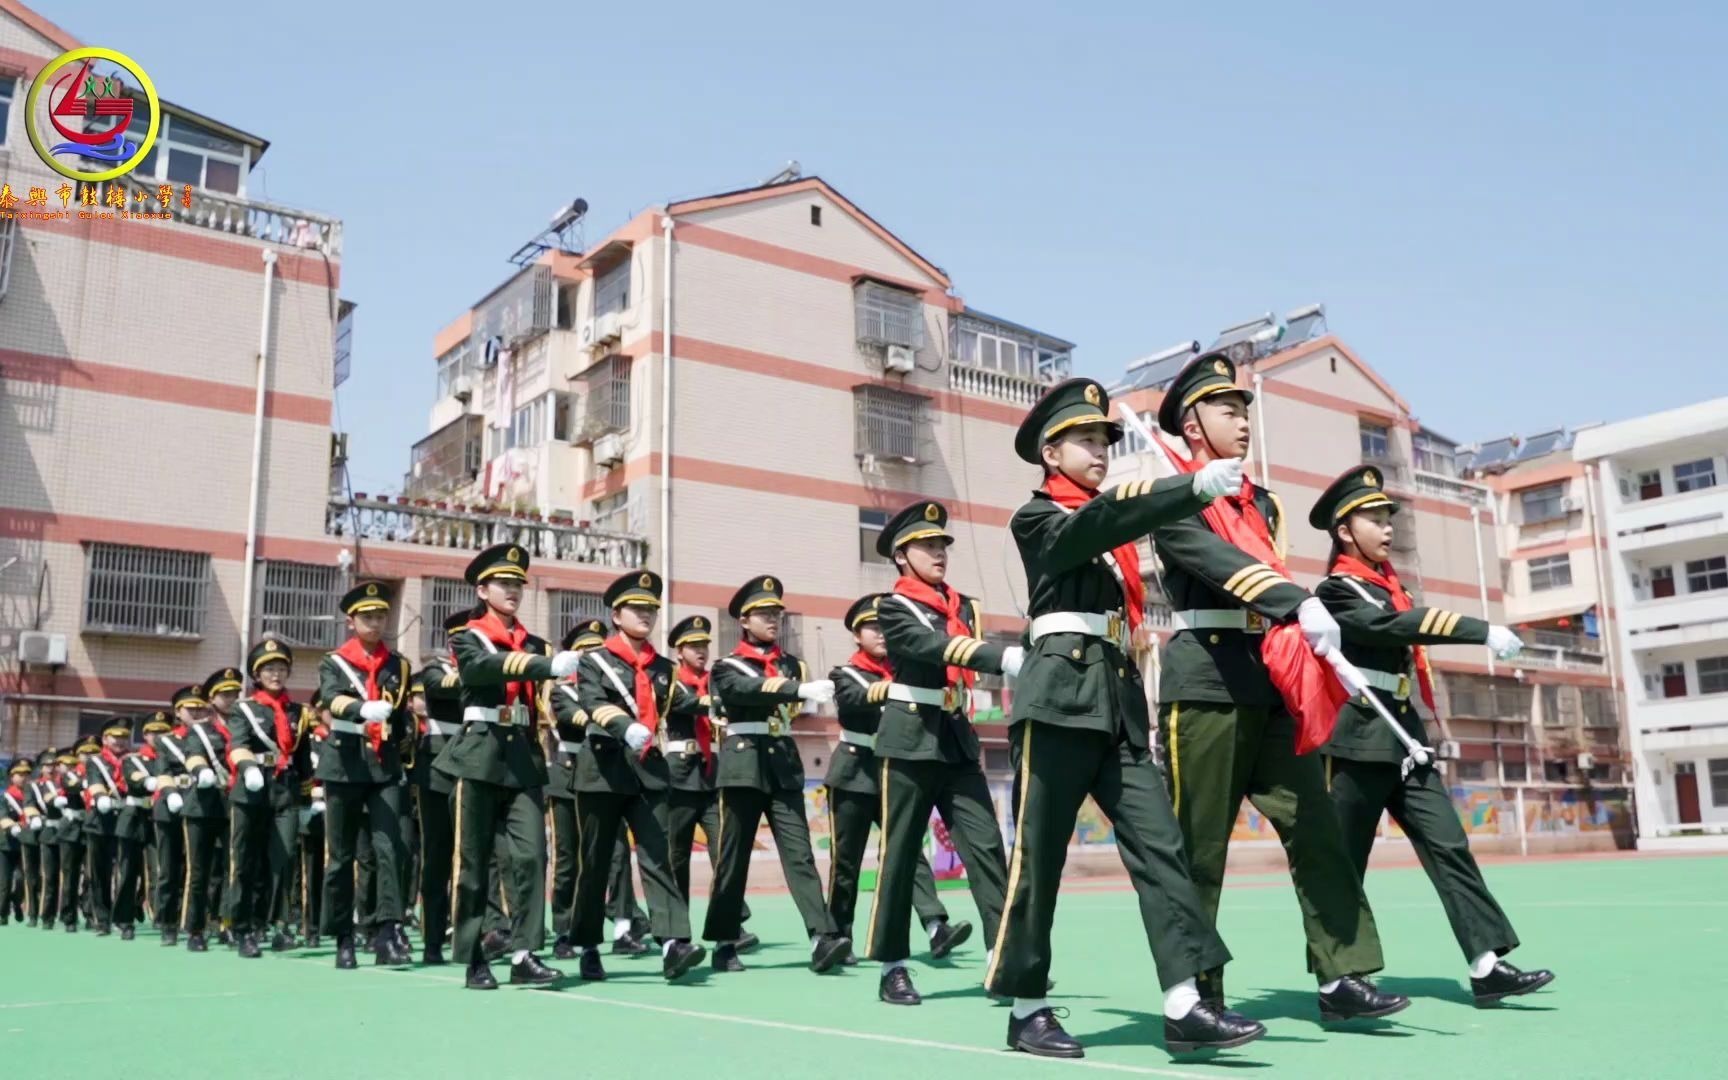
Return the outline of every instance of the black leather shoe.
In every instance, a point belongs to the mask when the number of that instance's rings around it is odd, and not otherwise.
[[[883,973],[879,985],[879,1000],[892,1005],[914,1006],[922,1004],[922,997],[917,991],[905,967],[897,967]]]
[[[487,963],[492,963],[504,956],[509,951],[510,937],[508,933],[494,930],[485,934],[481,941],[481,946],[483,957]]]
[[[736,947],[730,944],[721,944],[716,947],[710,966],[717,972],[734,973],[740,973],[746,971],[745,967],[738,958]]]
[[[1063,1058],[1081,1058],[1085,1056],[1082,1046],[1063,1029],[1053,1009],[1046,1007],[1023,1019],[1017,1019],[1010,1015],[1007,1042],[1011,1049],[1039,1056]]]
[[[298,944],[292,934],[285,930],[279,929],[272,935],[271,950],[275,952],[284,952],[291,951],[297,948]]]
[[[261,952],[256,935],[249,933],[241,933],[238,939],[238,955],[242,958],[261,958]]]
[[[598,949],[594,948],[583,949],[579,965],[579,977],[584,981],[603,981],[607,978]]]
[[[386,926],[379,930],[374,940],[373,947],[376,966],[393,967],[408,966],[411,962],[411,952],[402,944],[398,929],[393,926]]]
[[[560,935],[555,940],[553,951],[554,957],[560,960],[568,960],[575,959],[579,956],[568,936]]]
[[[421,963],[426,966],[442,966],[447,964],[448,962],[441,948],[434,945],[429,945],[424,948]]]
[[[1475,1005],[1480,1008],[1493,1004],[1505,998],[1530,993],[1552,982],[1555,977],[1551,971],[1544,969],[1523,971],[1503,961],[1497,961],[1488,976],[1479,979],[1472,977],[1471,984]]]
[[[1261,1038],[1267,1032],[1263,1025],[1233,1012],[1216,1008],[1202,999],[1180,1020],[1164,1019],[1164,1034],[1166,1050],[1172,1054],[1186,1054],[1201,1050],[1216,1050],[1237,1047]]]
[[[120,936],[122,941],[133,941],[135,938],[135,928],[132,926],[123,926],[120,931]]]
[[[707,957],[707,951],[703,946],[684,941],[672,941],[663,958],[663,977],[668,981],[675,981],[683,976]]]
[[[931,939],[930,955],[934,959],[941,959],[947,956],[969,939],[973,931],[973,925],[967,921],[951,922],[943,921]]]
[[[95,932],[97,936],[109,936],[113,933],[110,925],[105,923],[99,923]]]
[[[177,945],[178,934],[176,930],[172,929],[162,930],[159,944],[163,947],[173,947]]]
[[[811,970],[819,974],[826,973],[841,963],[845,956],[851,949],[851,939],[837,935],[821,935],[817,939],[813,949],[811,964]]]
[[[77,933],[79,928],[76,922],[65,923],[64,929],[66,933]]]
[[[496,990],[500,986],[486,963],[474,963],[469,966],[466,976],[465,987],[469,989],[482,990]]]
[[[317,932],[309,932],[305,943],[307,948],[315,949],[321,947],[321,935]]]
[[[748,953],[758,948],[761,943],[759,936],[749,931],[744,931],[736,943],[736,948],[739,953]]]
[[[351,936],[344,935],[337,938],[335,965],[338,970],[354,970],[357,966],[357,961],[355,944]]]
[[[36,916],[29,917],[28,924],[29,928],[37,928],[39,924],[39,920]]]
[[[649,951],[649,946],[633,933],[628,933],[615,939],[611,947],[611,952],[615,955],[620,955],[633,957],[643,955]]]
[[[630,929],[630,934],[637,939],[647,939],[651,934],[651,925],[649,919],[642,915],[631,916]]]
[[[1408,997],[1381,993],[1367,980],[1358,976],[1343,976],[1339,986],[1330,994],[1322,993],[1317,996],[1322,1022],[1381,1018],[1401,1011],[1410,1005]]]
[[[846,955],[841,962],[843,966],[858,966],[860,961],[853,949],[848,948]]]
[[[235,943],[235,939],[229,930],[224,929],[219,931],[217,938],[218,945],[222,947],[232,947]]]
[[[393,936],[399,952],[404,956],[403,964],[409,962],[406,958],[412,955],[412,945],[404,924],[397,923],[394,927]]]
[[[187,947],[189,952],[196,952],[200,953],[208,951],[208,944],[205,935],[200,933],[193,933],[188,937]]]
[[[554,983],[563,977],[563,972],[544,965],[534,954],[530,953],[519,962],[512,964],[509,982],[513,985],[523,985],[542,986]]]

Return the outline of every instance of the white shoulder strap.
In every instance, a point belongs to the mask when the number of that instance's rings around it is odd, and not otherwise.
[[[637,715],[638,709],[633,693],[627,690],[612,665],[595,652],[589,655],[623,699],[632,715]]]
[[[1123,592],[1124,599],[1128,595],[1124,574],[1112,551],[1107,550],[1102,553],[1101,557],[1114,576]],[[1073,511],[1066,507],[1056,504],[1058,508],[1065,514],[1072,515]]]
[[[721,659],[721,663],[728,663],[747,676],[754,678],[762,678],[762,673],[756,671],[741,659],[733,656],[728,656]]]
[[[842,666],[839,670],[843,672],[855,681],[861,687],[867,691],[874,684],[863,677],[863,675],[850,666]]]
[[[266,732],[255,715],[250,702],[240,702],[239,707],[243,712],[252,730],[259,740],[267,746],[276,746],[276,739]]]
[[[205,730],[203,725],[194,725],[192,729],[203,745],[210,760],[210,766],[215,767],[218,763],[218,756]]]
[[[367,699],[367,693],[364,682],[360,678],[357,671],[339,655],[331,652],[330,657],[340,668],[347,677],[363,701]],[[488,641],[488,645],[492,644]]]
[[[579,697],[573,684],[566,682],[559,684],[559,688],[565,692],[573,703],[580,705]]]
[[[497,654],[498,650],[494,643],[483,633],[477,629],[472,628],[468,628],[470,633],[482,644],[489,653]]]
[[[893,593],[890,598],[898,601],[919,620],[926,630],[934,632],[935,628],[931,619],[922,608],[909,598],[901,594]]]
[[[167,747],[173,754],[182,766],[186,766],[187,759],[185,755],[178,745],[176,739],[169,737],[161,740],[161,744]]]
[[[1371,595],[1361,583],[1354,578],[1344,574],[1334,574],[1330,578],[1341,582],[1349,587],[1366,601],[1381,609],[1385,609],[1385,602],[1377,599]]]

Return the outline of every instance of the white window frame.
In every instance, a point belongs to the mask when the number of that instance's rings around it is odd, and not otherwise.
[[[1728,556],[1718,555],[1696,560],[1689,560],[1685,565],[1687,589],[1688,595],[1728,589]],[[1701,588],[1696,579],[1701,579],[1703,583]]]
[[[1530,559],[1527,565],[1531,592],[1538,592],[1570,587],[1573,583],[1569,552],[1556,555]],[[1564,570],[1565,581],[1554,580],[1562,566]]]
[[[1678,463],[1673,466],[1673,475],[1676,494],[1709,489],[1716,486],[1715,460],[1712,456],[1696,460]],[[1688,470],[1684,475],[1681,470]]]
[[[85,567],[81,627],[85,633],[142,636],[165,641],[201,640],[205,632],[214,577],[210,553],[94,541],[85,543]],[[152,626],[143,620],[152,617],[156,620]],[[109,619],[93,618],[100,615],[116,616]]]
[[[877,554],[875,546],[888,521],[892,516],[889,511],[873,508],[860,507],[858,512],[859,550],[859,561],[864,564],[892,565],[893,560]]]
[[[199,170],[199,180],[192,185],[199,190],[223,197],[246,199],[251,147],[189,119],[181,119],[164,109],[156,143],[152,146],[149,158],[141,163],[130,175],[179,186],[186,181],[168,179],[169,151],[175,149],[200,156],[203,160]],[[176,121],[208,130],[213,137],[240,145],[240,154],[175,141],[174,129]],[[237,191],[229,192],[207,187],[208,163],[211,158],[236,165],[238,172]],[[148,117],[135,115],[129,134],[136,132],[140,142],[148,128]]]
[[[1728,656],[1700,657],[1696,662],[1696,674],[1699,694],[1714,694],[1728,692]],[[1713,689],[1705,680],[1710,679],[1718,683]],[[1707,672],[1706,664],[1712,665]]]
[[[1390,459],[1392,449],[1391,425],[1368,420],[1359,420],[1359,440],[1363,459],[1381,461]],[[1374,448],[1370,443],[1379,443],[1379,449]]]
[[[1527,525],[1563,520],[1567,513],[1564,508],[1565,485],[1562,481],[1530,488],[1520,492],[1520,507],[1523,523]],[[1552,504],[1552,510],[1542,509]],[[1537,508],[1533,513],[1532,506]]]
[[[16,91],[18,80],[15,76],[3,75],[0,79],[0,146],[6,146],[12,105],[16,100]]]
[[[1728,807],[1728,758],[1707,758],[1707,769],[1709,777],[1712,805],[1716,807]]]

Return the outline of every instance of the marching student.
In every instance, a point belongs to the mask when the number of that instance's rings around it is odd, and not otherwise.
[[[228,917],[227,893],[232,864],[228,827],[223,827],[215,839],[214,869],[209,885],[208,909],[219,921],[218,943],[224,946],[238,945]],[[214,714],[213,725],[222,732],[225,739],[232,741],[231,717],[245,687],[238,669],[230,667],[219,670],[208,677],[203,685],[203,694]],[[226,821],[229,805],[229,788],[234,780],[231,770],[224,768],[222,772],[224,783],[219,793]]]
[[[94,811],[87,808],[85,797],[88,784],[84,776],[84,761],[100,751],[100,747],[94,736],[86,736],[78,742],[73,751],[59,757],[62,823],[57,834],[61,875],[59,892],[61,920],[67,933],[77,932],[85,879],[85,821]]]
[[[583,751],[587,714],[581,709],[576,675],[557,681],[551,696],[555,724],[550,732],[554,745],[547,759],[548,781],[546,789],[551,855],[553,861],[550,900],[555,958],[565,960],[579,958],[572,939],[577,891],[577,869],[580,857],[574,774],[577,756]],[[590,619],[580,621],[565,634],[560,648],[580,654],[605,644],[606,630],[599,620]]]
[[[115,903],[114,888],[120,821],[127,808],[122,756],[130,747],[131,727],[126,720],[116,719],[103,728],[101,745],[97,753],[86,756],[81,768],[86,782],[85,793],[86,811],[85,834],[88,889],[98,937],[112,934]]]
[[[24,846],[34,846],[35,818],[28,805],[28,796],[24,790],[33,767],[27,759],[17,758],[8,769],[8,784],[0,793],[0,925],[6,925],[12,912],[15,887],[23,890],[22,908],[33,913],[34,885],[30,878],[24,856]]]
[[[238,938],[238,952],[243,959],[261,956],[260,935],[273,928],[272,951],[287,951],[295,946],[287,928],[286,907],[279,901],[291,876],[298,839],[300,785],[292,767],[299,735],[309,724],[305,708],[293,701],[285,685],[292,672],[292,653],[271,636],[252,647],[245,666],[254,686],[250,698],[237,702],[230,715],[230,769],[235,781],[231,791],[229,921]]]
[[[148,846],[154,826],[157,768],[157,741],[172,728],[164,711],[157,711],[141,723],[141,744],[122,757],[120,781],[124,804],[116,831],[117,845],[114,919],[123,940],[134,940],[138,923],[145,915],[143,902],[146,895]]]
[[[451,873],[455,847],[450,796],[455,785],[451,778],[433,767],[438,757],[460,731],[462,720],[460,677],[448,647],[445,653],[425,658],[420,674],[426,697],[427,716],[420,721],[419,739],[408,774],[416,797],[422,847],[419,886],[422,908],[421,934],[423,939],[422,963],[435,966],[447,963],[444,951],[450,925]],[[446,614],[441,624],[446,636],[466,625],[469,615],[466,608]]]
[[[181,887],[179,919],[190,952],[208,952],[207,933],[212,892],[210,876],[223,873],[216,838],[227,829],[227,812],[221,789],[226,785],[227,730],[218,722],[201,686],[186,686],[175,692],[172,702],[181,726],[161,743],[167,751],[165,759],[176,789],[167,796],[180,820],[183,835],[185,872]]]

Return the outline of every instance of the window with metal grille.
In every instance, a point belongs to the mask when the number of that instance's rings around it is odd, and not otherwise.
[[[1728,556],[1718,556],[1705,559],[1688,561],[1685,565],[1689,593],[1695,593],[1718,590],[1728,588]]]
[[[1716,485],[1715,467],[1713,458],[1705,458],[1699,460],[1675,465],[1673,470],[1677,492],[1681,493],[1711,488]]]
[[[867,455],[879,458],[897,459],[909,463],[917,463],[920,459],[919,451],[925,416],[926,398],[882,386],[870,384],[855,387],[855,455],[861,458]]]
[[[1390,457],[1390,429],[1388,425],[1366,421],[1359,421],[1359,438],[1363,461],[1384,461]]]
[[[472,608],[476,599],[474,587],[462,579],[450,578],[423,578],[421,593],[421,636],[425,653],[436,654],[444,652],[447,646],[447,635],[443,628],[443,621],[458,610]]]
[[[1558,555],[1531,559],[1528,565],[1531,591],[1543,591],[1570,586],[1572,582],[1572,577],[1569,552]]]
[[[579,433],[580,438],[589,440],[609,433],[627,431],[630,425],[630,400],[631,378],[629,357],[614,355],[605,358],[580,374],[579,378],[586,384],[587,390]]]
[[[605,603],[603,594],[590,592],[570,590],[549,590],[549,597],[552,614],[551,639],[555,645],[561,642],[566,633],[578,622],[596,618],[605,626],[610,627],[610,613]]]
[[[262,566],[258,632],[307,648],[329,650],[338,647],[345,638],[345,622],[337,608],[345,579],[340,567],[267,560]]]
[[[9,278],[17,234],[17,220],[13,218],[0,219],[0,299],[4,298],[9,288]]]
[[[1575,721],[1577,710],[1577,701],[1573,688],[1554,684],[1540,686],[1540,693],[1544,727],[1560,727],[1571,726]]]
[[[594,311],[596,317],[613,312],[623,312],[631,306],[630,285],[633,259],[627,254],[622,262],[595,277],[594,294]]]
[[[1454,764],[1456,778],[1461,781],[1479,781],[1484,779],[1485,774],[1484,763],[1477,761],[1459,761]]]
[[[95,542],[87,545],[83,628],[89,632],[146,635],[170,638],[196,638],[204,634],[211,578],[210,554]]]
[[[1524,762],[1513,762],[1509,761],[1502,763],[1503,782],[1526,782],[1528,778],[1528,765]]]
[[[1522,492],[1520,497],[1523,523],[1528,524],[1555,520],[1566,517],[1564,506],[1564,483],[1555,483],[1535,488]]]
[[[870,344],[903,346],[917,349],[923,346],[922,299],[915,294],[873,281],[863,281],[855,289],[856,336],[858,341]]]
[[[1610,691],[1599,688],[1583,688],[1579,690],[1584,724],[1588,727],[1613,727],[1617,725],[1617,718],[1615,704]]]
[[[12,76],[0,77],[0,146],[6,143],[10,114],[17,87],[17,79]]]

